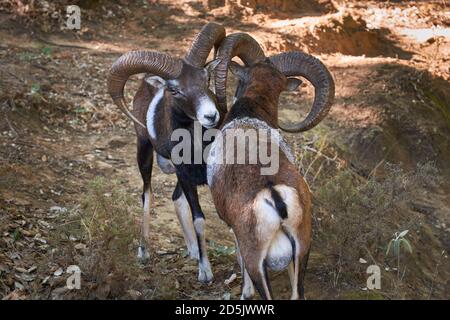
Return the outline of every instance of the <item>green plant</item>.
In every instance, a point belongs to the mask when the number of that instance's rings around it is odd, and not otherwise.
[[[35,58],[34,55],[28,52],[22,52],[17,56],[19,56],[19,60],[22,61],[30,61],[34,59]]]
[[[210,247],[214,250],[214,254],[217,256],[228,255],[226,256],[231,255],[235,253],[235,247],[230,247],[216,243],[214,240],[211,240],[210,243]]]
[[[20,239],[22,235],[20,229],[18,228],[16,228],[13,233],[13,238],[14,242],[16,242]]]
[[[401,232],[395,232],[393,237],[390,241],[387,247],[386,254],[386,256],[388,256],[390,252],[391,246],[393,249],[393,253],[397,258],[397,276],[399,280],[400,278],[400,258],[401,248],[404,247],[408,252],[412,253],[412,247],[410,243],[405,237],[408,234],[409,230],[405,230]]]
[[[36,83],[33,83],[31,87],[30,93],[32,94],[30,95],[35,95],[40,94],[41,88],[40,84]]]
[[[317,179],[312,190],[314,197],[314,240],[322,249],[323,257],[330,283],[335,287],[339,287],[341,283],[349,282],[355,274],[364,274],[361,263],[355,263],[361,257],[369,253],[372,260],[378,264],[388,263],[389,258],[386,254],[386,239],[391,239],[392,234],[399,230],[420,231],[423,215],[411,209],[411,201],[418,192],[422,192],[423,188],[432,189],[434,185],[438,185],[436,170],[432,163],[418,165],[415,171],[406,172],[396,165],[384,164],[381,168],[384,173],[383,177],[371,176],[365,179],[349,168],[337,170],[324,169],[324,175],[327,179]],[[405,239],[397,244],[392,243],[390,251],[399,251],[408,250],[408,243],[412,247],[414,242],[412,238],[408,239],[403,233],[398,240]],[[386,288],[386,293],[398,296],[399,292],[397,287]],[[396,278],[395,274],[386,276]],[[395,249],[398,245],[402,250]],[[400,256],[401,262],[404,258]]]
[[[46,46],[42,48],[41,51],[44,56],[48,58],[51,58],[52,52],[52,47],[48,46]]]

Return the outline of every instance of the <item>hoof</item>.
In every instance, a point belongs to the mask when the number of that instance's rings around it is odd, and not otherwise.
[[[255,294],[255,292],[253,286],[244,285],[241,295],[240,300],[252,300]]]
[[[143,246],[139,246],[138,248],[138,252],[137,257],[139,261],[140,262],[144,264],[148,262],[150,258],[150,255],[147,249]]]
[[[297,294],[292,294],[290,298],[290,300],[299,300],[299,295]]]
[[[205,270],[201,270],[200,268],[199,272],[198,281],[202,283],[207,284],[211,283],[213,279],[213,275],[211,271],[212,270],[207,269]]]

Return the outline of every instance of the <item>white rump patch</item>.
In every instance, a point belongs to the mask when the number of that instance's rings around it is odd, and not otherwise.
[[[282,219],[275,208],[274,201],[268,188],[264,189],[258,193],[254,201],[253,208],[255,213],[257,224],[256,228],[258,236],[261,242],[269,244],[266,259],[268,267],[272,270],[278,271],[286,268],[292,260],[293,256],[293,249],[291,241],[283,230],[285,227],[295,238],[295,233],[296,227],[300,222],[302,218],[302,213],[297,192],[294,188],[281,184],[273,187],[279,194],[286,206],[288,215],[286,219]],[[300,249],[296,248],[297,252]]]
[[[303,215],[302,207],[300,206],[300,202],[297,190],[294,188],[282,184],[274,186],[274,188],[280,195],[283,201],[286,205],[288,216],[282,223],[288,227],[290,225],[297,225],[301,222]]]
[[[270,242],[274,236],[276,232],[280,229],[281,225],[281,219],[277,211],[276,211],[273,199],[272,199],[270,190],[266,188],[259,192],[256,197],[254,201],[253,208],[256,218],[257,223],[256,228],[258,235],[259,239],[263,242]]]

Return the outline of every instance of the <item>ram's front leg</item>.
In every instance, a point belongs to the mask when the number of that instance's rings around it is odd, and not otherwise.
[[[199,253],[199,273],[198,280],[204,283],[208,283],[212,281],[213,277],[209,260],[207,254],[207,249],[205,233],[205,217],[200,206],[198,196],[197,187],[182,177],[177,173],[178,180],[185,195],[191,210],[194,228],[198,245]]]
[[[151,180],[153,161],[153,147],[150,141],[146,138],[138,137],[137,146],[137,159],[139,168],[143,182],[143,190],[142,197],[143,211],[140,243],[138,249],[138,259],[143,263],[147,262],[150,257],[149,251],[150,225],[150,215],[152,204],[152,195]]]
[[[190,257],[194,259],[199,260],[199,248],[196,234],[193,223],[191,211],[188,202],[184,193],[183,192],[179,183],[177,183],[176,187],[173,193],[172,197],[177,215],[181,225],[185,241]]]

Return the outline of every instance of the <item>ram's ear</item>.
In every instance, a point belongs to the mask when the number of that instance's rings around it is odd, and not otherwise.
[[[221,61],[221,59],[217,58],[209,62],[205,65],[205,68],[209,74],[210,73],[213,72],[216,67],[218,66]]]
[[[148,76],[150,77],[146,77],[145,80],[148,84],[154,87],[159,89],[160,88],[166,87],[167,83],[168,82],[164,79],[158,76]]]
[[[297,78],[292,77],[288,77],[290,78],[287,78],[287,86],[286,90],[289,91],[293,91],[297,89],[303,82],[303,81]]]
[[[246,78],[245,77],[246,72],[245,68],[234,61],[231,61],[229,65],[229,68],[232,73],[240,79],[242,80]]]

